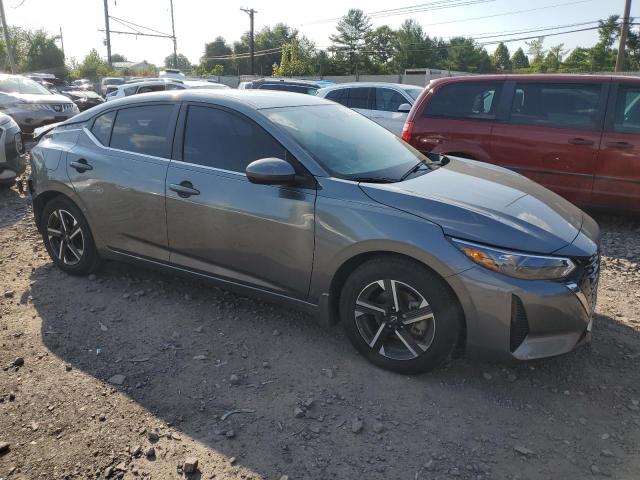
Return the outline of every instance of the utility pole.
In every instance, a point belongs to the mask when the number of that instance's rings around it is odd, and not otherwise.
[[[622,72],[624,68],[624,62],[626,43],[629,26],[629,20],[631,4],[631,0],[625,0],[625,6],[624,15],[619,38],[619,46],[616,59],[615,72]]]
[[[255,75],[254,62],[254,14],[258,12],[253,9],[254,8],[249,9],[245,8],[241,8],[241,10],[248,14],[250,18],[250,56],[251,70],[250,68],[251,75]]]
[[[109,67],[113,67],[112,66],[111,45],[110,36],[109,15],[108,8],[108,0],[104,0],[105,27],[106,35],[107,56],[107,60]]]
[[[64,45],[63,34],[61,26],[60,27],[60,33],[61,49],[63,53],[63,55],[65,54]]]
[[[5,42],[7,49],[7,53],[8,59],[12,73],[15,74],[15,68],[12,47],[10,40],[10,35],[8,29],[5,13],[3,2],[3,0],[0,0],[0,14],[2,18],[2,24]]]
[[[171,19],[172,23],[172,37],[173,41],[174,57],[174,68],[178,68],[177,46],[177,42],[175,32],[174,15],[173,4],[173,0],[170,0]]]

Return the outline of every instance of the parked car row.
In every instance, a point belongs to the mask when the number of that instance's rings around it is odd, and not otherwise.
[[[144,78],[127,82],[119,86],[113,91],[107,95],[106,100],[108,101],[132,95],[157,91],[192,89],[230,89],[226,85],[214,82],[198,80],[179,80],[172,78]]]
[[[32,152],[32,175],[29,182],[35,220],[52,261],[64,272],[83,276],[94,270],[101,259],[131,261],[215,282],[222,286],[296,306],[313,313],[327,324],[341,323],[355,348],[376,365],[408,374],[437,367],[454,352],[476,352],[499,358],[531,359],[563,354],[590,340],[599,273],[598,226],[590,217],[556,194],[507,168],[451,156],[432,160],[388,130],[340,104],[316,96],[254,89],[202,92],[193,88],[128,96],[87,110],[47,132]],[[475,110],[484,115],[491,103],[488,95],[479,95]],[[377,87],[367,87],[367,102],[377,96]],[[412,108],[415,113],[423,97]]]

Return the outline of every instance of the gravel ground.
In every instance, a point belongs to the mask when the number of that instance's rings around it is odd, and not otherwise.
[[[410,378],[377,369],[358,356],[339,329],[324,330],[303,314],[225,292],[200,283],[117,263],[107,263],[95,277],[73,278],[53,268],[33,223],[28,199],[12,189],[0,194],[0,479],[170,478],[239,479],[578,479],[598,477],[640,479],[640,315],[640,219],[601,216],[603,265],[593,344],[563,357],[526,364],[500,365],[460,359],[433,373]]]

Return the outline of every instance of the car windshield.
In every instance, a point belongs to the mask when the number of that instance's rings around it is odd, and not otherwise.
[[[416,100],[422,92],[424,90],[421,88],[415,87],[417,88],[404,88],[404,91],[410,95],[414,100]]]
[[[106,85],[119,85],[124,83],[124,80],[121,78],[106,78],[108,79],[104,79],[103,84]]]
[[[398,181],[414,166],[422,161],[428,163],[428,159],[412,147],[382,127],[354,111],[339,105],[319,105],[311,106],[278,108],[262,110],[269,119],[284,129],[312,156],[334,176],[347,179],[365,178]]]
[[[50,95],[51,93],[47,89],[36,82],[26,78],[17,76],[15,77],[7,77],[0,80],[0,92],[11,93],[45,95]]]

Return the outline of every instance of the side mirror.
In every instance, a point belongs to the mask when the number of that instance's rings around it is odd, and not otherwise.
[[[404,113],[409,113],[411,109],[411,105],[408,103],[403,103],[398,107],[397,112]]]
[[[250,182],[258,184],[271,185],[282,185],[293,184],[296,179],[296,173],[294,167],[286,161],[278,158],[264,158],[251,162],[246,168],[246,175]]]

